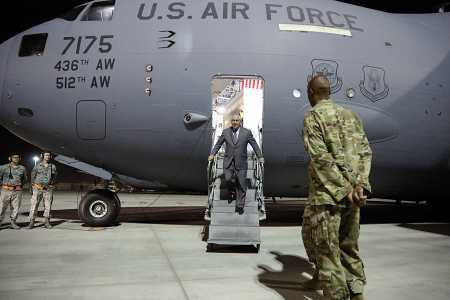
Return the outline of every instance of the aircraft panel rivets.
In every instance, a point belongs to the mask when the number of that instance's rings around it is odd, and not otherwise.
[[[145,92],[149,97],[152,93],[152,92],[150,88],[146,88],[145,91]]]
[[[147,83],[152,83],[152,78],[150,77],[146,77],[146,79],[145,79]]]
[[[301,90],[297,89],[294,89],[292,93],[293,97],[296,98],[301,98],[302,94]]]
[[[147,65],[145,69],[146,69],[146,72],[152,72],[153,70],[153,65]]]
[[[354,98],[355,94],[355,90],[352,88],[348,88],[350,89],[347,89],[346,93],[347,97],[351,99],[352,98]]]

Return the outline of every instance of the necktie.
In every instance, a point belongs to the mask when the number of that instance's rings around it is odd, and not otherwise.
[[[237,141],[237,131],[234,131],[233,134],[233,143],[236,143]]]

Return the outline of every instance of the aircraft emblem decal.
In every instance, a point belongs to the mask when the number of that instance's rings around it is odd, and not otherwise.
[[[381,68],[367,65],[363,66],[364,79],[360,83],[360,89],[363,95],[367,98],[373,102],[376,102],[387,97],[389,93],[389,88],[385,80],[385,70]]]
[[[165,49],[170,48],[177,43],[173,40],[171,38],[176,35],[176,32],[170,30],[167,30],[163,31],[158,31],[161,33],[165,33],[163,36],[159,37],[158,43],[162,44],[162,46],[157,47],[160,49]]]
[[[331,88],[331,95],[337,92],[341,89],[342,85],[342,79],[338,75],[338,64],[336,61],[319,59],[314,59],[311,61],[312,69],[312,74],[308,78],[308,83],[311,79],[311,78],[317,75],[322,75],[327,77],[330,82]]]

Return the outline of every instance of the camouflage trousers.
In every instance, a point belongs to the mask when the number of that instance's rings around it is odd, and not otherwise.
[[[360,211],[359,207],[353,205],[346,207],[327,205],[308,205],[305,209],[303,218],[302,231],[302,238],[309,260],[315,265],[317,278],[318,278],[325,295],[328,299],[339,300],[347,299],[351,296],[363,293],[366,282],[363,263],[359,255],[359,248],[358,244],[359,232]]]
[[[11,220],[16,220],[17,218],[22,199],[22,191],[10,191],[2,189],[1,191],[0,198],[0,222],[2,222],[6,213],[7,209],[10,205],[12,210],[11,215]]]
[[[33,194],[31,198],[31,203],[29,217],[30,221],[34,220],[35,216],[36,213],[41,200],[43,199],[44,201],[44,217],[48,218],[50,217],[51,207],[53,200],[53,190],[42,190],[34,189],[33,187]]]

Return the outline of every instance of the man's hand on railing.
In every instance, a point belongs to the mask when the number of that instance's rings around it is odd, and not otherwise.
[[[258,159],[259,163],[263,165],[264,163],[264,157],[261,157]]]
[[[210,155],[209,154],[208,159],[209,162],[214,160],[214,155]]]

